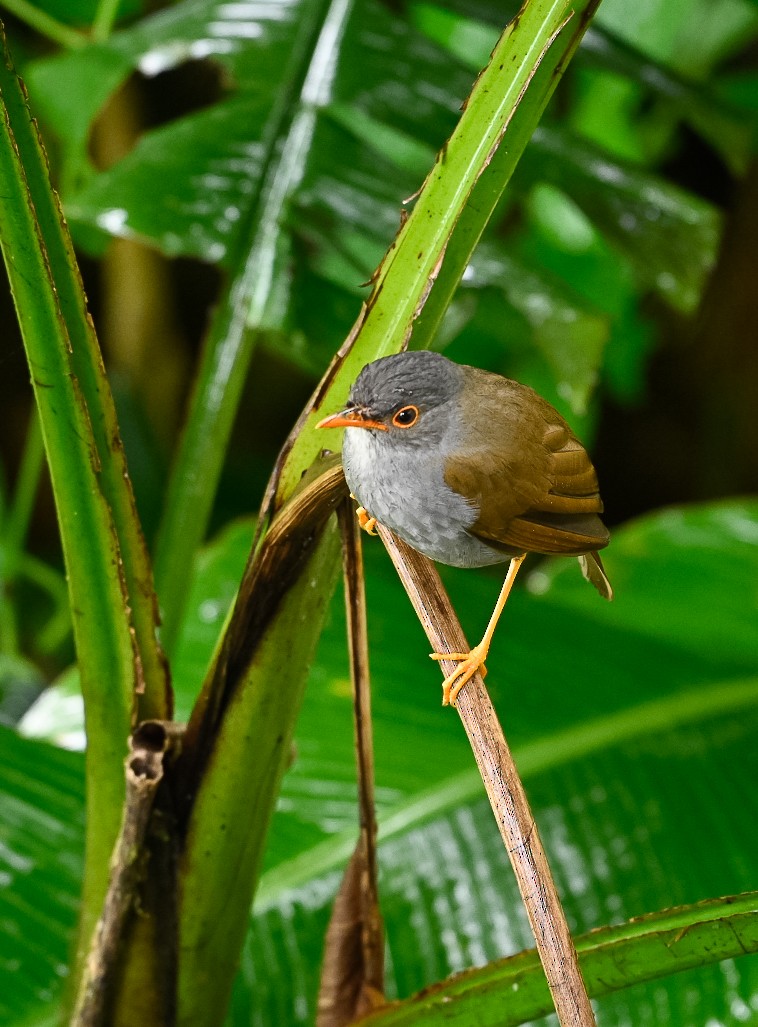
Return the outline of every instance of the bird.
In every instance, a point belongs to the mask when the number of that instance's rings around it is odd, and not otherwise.
[[[358,501],[361,524],[369,531],[377,521],[431,560],[456,567],[481,567],[510,561],[504,584],[481,642],[468,653],[431,654],[433,659],[455,660],[458,666],[443,682],[443,703],[454,703],[463,685],[484,665],[495,629],[523,560],[528,553],[577,556],[584,575],[605,599],[612,600],[613,590],[597,551],[609,543],[609,533],[599,516],[603,511],[596,472],[585,448],[556,409],[530,387],[494,373],[455,362],[435,351],[410,351],[381,358],[366,365],[353,384],[345,408],[319,421],[318,428],[345,428],[341,462],[351,494]]]

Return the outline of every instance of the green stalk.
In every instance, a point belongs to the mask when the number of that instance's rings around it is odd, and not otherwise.
[[[119,0],[99,0],[98,6],[91,27],[91,33],[92,39],[96,42],[105,42],[111,34],[118,12],[119,4]]]
[[[23,90],[5,48],[0,68],[0,240],[27,355],[58,514],[85,707],[87,734],[87,846],[80,944],[85,945],[99,911],[107,883],[109,859],[119,826],[124,789],[123,762],[127,739],[136,710],[164,713],[169,709],[165,669],[156,642],[152,583],[122,450],[112,400],[68,231],[51,184],[45,154]]]
[[[333,0],[327,5],[310,5],[292,54],[289,80],[303,83],[297,100],[285,93],[269,121],[270,155],[255,218],[238,270],[223,295],[208,336],[191,403],[186,427],[172,472],[165,509],[156,547],[155,572],[162,613],[162,642],[169,654],[174,647],[184,608],[193,555],[204,538],[227,446],[255,345],[266,320],[273,290],[280,274],[282,225],[291,195],[302,180],[319,107],[328,99],[333,67],[318,40],[341,34],[353,0]]]
[[[88,41],[84,34],[60,22],[27,0],[2,0],[2,7],[35,30],[41,35],[67,49],[74,49],[84,46]]]
[[[249,924],[249,909],[260,872],[268,829],[283,776],[291,760],[294,728],[305,691],[310,666],[332,592],[310,587],[310,582],[328,580],[332,568],[339,565],[339,539],[332,523],[305,567],[300,581],[288,592],[272,626],[257,646],[248,680],[237,688],[225,712],[193,810],[181,867],[182,878],[179,947],[179,1027],[215,1027],[228,1000],[236,965]]]
[[[64,311],[58,287],[64,278],[77,285],[75,265],[56,200],[50,186],[44,157],[26,102],[7,55],[0,65],[0,93],[4,122],[0,145],[0,195],[2,199],[0,239],[28,357],[58,513],[87,715],[89,746],[87,766],[88,819],[85,898],[91,924],[105,890],[110,852],[118,829],[123,792],[122,762],[132,714],[132,696],[135,678],[127,600],[119,573],[120,552],[108,506],[101,490],[98,456],[86,401],[73,367],[72,352],[87,331],[83,295],[78,311]]]

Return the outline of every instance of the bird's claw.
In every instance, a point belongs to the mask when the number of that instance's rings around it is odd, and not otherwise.
[[[455,670],[445,678],[442,685],[443,693],[442,705],[454,705],[458,695],[466,683],[478,672],[484,677],[487,672],[484,662],[487,655],[487,649],[478,644],[469,653],[430,653],[430,658],[438,662],[446,660],[460,661]]]
[[[378,534],[376,530],[377,520],[368,513],[364,507],[359,506],[356,511],[356,515],[358,519],[360,528],[369,534],[374,536]]]

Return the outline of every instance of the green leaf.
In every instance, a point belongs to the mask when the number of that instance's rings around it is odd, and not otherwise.
[[[70,753],[42,743],[20,738],[10,729],[0,725],[0,878],[3,884],[0,893],[0,1022],[13,1025],[43,1012],[57,998],[66,975],[82,877],[85,824],[84,801],[84,760],[81,754]]]
[[[42,0],[35,5],[51,16],[65,23],[86,27],[91,24],[101,4],[101,0]],[[118,0],[118,17],[132,16],[140,11],[142,5],[140,0]]]
[[[640,918],[632,924],[600,930],[576,940],[589,997],[595,998],[640,981],[646,981],[711,962],[758,952],[758,892],[679,908]],[[447,1024],[464,1026],[475,1022],[482,1027],[514,1027],[551,1013],[553,1005],[539,960],[534,951],[488,967],[460,974],[455,980],[428,990],[418,998],[394,1009],[378,1012],[364,1021],[373,1026],[438,1024],[443,1015]]]
[[[268,152],[264,141],[270,110],[266,97],[245,95],[188,116],[167,128],[146,134],[113,171],[101,173],[67,204],[67,215],[74,221],[93,226],[114,235],[154,244],[167,256],[191,256],[213,263],[232,262],[250,214],[251,195],[260,183]],[[171,183],[170,196],[158,187],[158,181]]]
[[[542,125],[536,134],[535,148],[519,171],[519,175],[549,183],[563,190],[607,239],[630,260],[641,283],[667,300],[673,307],[686,312],[693,310],[699,299],[707,275],[713,266],[721,228],[721,218],[713,206],[635,166],[609,159],[607,154],[592,145]]]
[[[257,182],[261,169],[262,97],[260,80],[243,80],[243,91],[213,108],[146,135],[133,152],[115,168],[100,175],[69,204],[69,216],[119,234],[152,240],[168,254],[183,253],[216,262],[227,259],[251,199],[250,181]],[[712,207],[661,181],[642,168],[623,167],[607,153],[563,132],[541,130],[536,136],[520,177],[553,182],[569,192],[603,233],[631,257],[645,283],[683,310],[693,308],[714,258],[720,223]],[[394,43],[393,64],[377,59],[376,52],[353,27],[344,43],[362,46],[361,78],[355,81],[355,62],[343,61],[334,88],[341,118],[357,133],[366,122],[365,142],[386,155],[386,127],[437,147],[466,88],[461,68],[444,64],[441,54],[406,31]],[[380,220],[386,240],[396,224],[397,197],[407,188],[399,179],[391,192],[386,187],[388,175],[362,176],[360,196],[382,195],[390,210]],[[315,159],[328,155],[329,178],[337,182],[351,175],[352,164],[335,160],[336,149],[325,142],[314,150]],[[118,47],[134,61],[150,41],[134,31]],[[389,17],[372,15],[372,42],[389,29]],[[160,183],[168,179],[178,184],[168,204],[163,196]],[[163,65],[154,41],[141,60]],[[390,73],[416,87],[395,84],[390,95]],[[60,88],[47,86],[46,94],[60,96]],[[369,216],[361,223],[377,231]],[[170,42],[181,53],[178,39]]]
[[[673,8],[663,0],[656,0],[632,10],[617,0],[612,0],[601,8],[598,24],[627,41],[649,56],[679,71],[697,77],[703,74],[719,60],[737,48],[758,27],[758,16],[749,3],[732,0],[694,0]]]
[[[468,285],[493,287],[501,289],[510,304],[526,321],[531,329],[530,337],[549,365],[558,395],[578,414],[584,414],[596,385],[605,345],[608,340],[610,329],[609,319],[597,311],[589,311],[579,296],[569,294],[559,280],[550,281],[544,271],[540,274],[512,257],[505,248],[482,244],[474,255],[467,271]]]
[[[113,93],[125,80],[131,69],[130,63],[124,54],[105,44],[93,44],[82,50],[62,53],[29,65],[26,75],[32,99],[42,118],[66,141],[69,159],[85,160],[85,152],[93,120]]]
[[[128,62],[154,74],[196,53],[209,52],[232,73],[236,91],[212,107],[146,134],[124,161],[100,175],[66,203],[69,217],[117,234],[149,239],[171,254],[178,252],[228,264],[241,240],[250,209],[255,204],[273,134],[286,132],[286,125],[277,127],[287,102],[286,88],[293,75],[286,58],[296,44],[298,20],[273,16],[258,23],[259,32],[243,43],[234,38],[236,19],[242,34],[250,14],[229,5],[205,5],[203,18],[198,18],[197,5],[180,4],[167,13],[114,37],[110,45],[114,64]],[[361,2],[355,15],[347,19],[339,41],[339,54],[328,93],[320,102],[351,103],[380,125],[389,125],[437,149],[455,125],[455,113],[470,86],[470,75],[376,3]],[[33,80],[46,103],[60,103],[61,78],[79,92],[89,87],[89,78],[103,80],[99,67],[106,50],[96,47],[70,58],[38,63]],[[95,115],[93,102],[77,111],[77,123],[53,107],[49,119],[74,147],[83,139],[80,122]],[[163,184],[170,179],[174,193],[166,205]],[[424,174],[430,162],[427,158],[418,174]],[[332,166],[340,164],[331,153]],[[226,26],[228,39],[218,26]]]
[[[621,599],[614,607],[612,614],[601,606],[587,609],[586,598],[568,573],[569,568],[555,563],[537,587],[560,581],[560,604],[587,611],[602,625],[611,624],[640,632],[663,643],[673,638],[687,641],[687,648],[707,665],[716,663],[731,674],[749,673],[758,649],[758,623],[753,616],[753,562],[758,546],[758,521],[754,502],[723,502],[710,505],[674,508],[637,520],[625,530],[623,538],[625,561],[616,578]],[[667,600],[666,618],[646,598],[649,589],[654,595],[661,591]],[[693,582],[703,582],[702,594],[692,599]],[[607,555],[614,574],[617,545]],[[714,616],[710,594],[718,595],[718,616]],[[665,560],[658,559],[660,551],[666,553]]]

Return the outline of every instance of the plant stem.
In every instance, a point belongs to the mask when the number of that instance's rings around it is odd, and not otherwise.
[[[596,1027],[595,1018],[580,971],[577,955],[525,791],[481,675],[477,672],[461,690],[455,705],[467,734],[524,903],[561,1027]],[[379,524],[377,529],[435,652],[465,652],[470,649],[434,564]],[[456,662],[442,660],[441,664],[446,674],[456,668]]]
[[[379,903],[376,844],[377,828],[374,795],[374,759],[370,702],[371,698],[365,589],[360,530],[352,502],[347,497],[338,505],[337,516],[342,539],[346,610],[353,696],[356,756],[359,802],[360,834],[334,903],[325,941],[316,1027],[341,1027],[384,1003],[384,935]]]
[[[111,33],[117,16],[119,4],[119,0],[99,0],[97,10],[91,26],[91,37],[96,42],[103,42],[107,40]]]
[[[68,49],[80,48],[88,42],[87,37],[82,33],[64,24],[38,8],[27,0],[2,0],[2,6],[10,13],[50,40]]]

